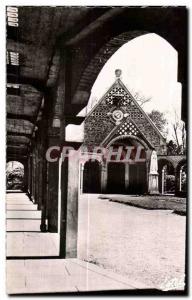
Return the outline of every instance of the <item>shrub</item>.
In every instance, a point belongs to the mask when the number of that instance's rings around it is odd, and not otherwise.
[[[24,171],[22,167],[18,167],[12,170],[7,170],[6,173],[7,189],[22,189],[23,187],[23,183]]]
[[[166,188],[167,192],[175,192],[175,176],[173,175],[167,175],[166,178]]]

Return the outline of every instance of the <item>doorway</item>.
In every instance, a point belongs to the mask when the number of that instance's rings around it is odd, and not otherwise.
[[[108,174],[107,189],[108,193],[113,193],[120,194],[125,193],[125,165],[124,163],[120,163],[110,162],[108,165]]]
[[[98,161],[93,161],[89,160],[91,161],[87,161],[84,166],[83,179],[83,193],[100,193],[101,191],[101,169],[100,165]]]
[[[127,185],[128,186],[127,189],[126,193],[129,194],[143,194],[146,192],[147,188],[147,179],[146,168],[146,164],[130,164],[129,167],[129,181]]]

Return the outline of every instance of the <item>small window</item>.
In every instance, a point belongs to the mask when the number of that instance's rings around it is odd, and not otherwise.
[[[10,95],[20,95],[20,86],[19,84],[11,83],[7,83],[7,94]]]
[[[7,51],[7,64],[10,65],[15,66],[19,66],[19,53],[17,52],[9,51],[11,52]]]
[[[8,6],[7,9],[7,22],[8,26],[14,27],[18,27],[19,26],[18,19],[18,8],[16,7],[12,7]]]

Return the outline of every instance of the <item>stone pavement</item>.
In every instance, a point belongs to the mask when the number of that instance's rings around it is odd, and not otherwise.
[[[37,206],[31,202],[25,194],[21,193],[8,193],[6,201],[7,215],[7,261],[6,265],[7,281],[7,293],[12,294],[54,293],[59,293],[85,291],[124,290],[143,289],[147,287],[139,283],[132,282],[126,278],[103,269],[93,264],[77,259],[60,259],[58,255],[59,253],[59,236],[54,233],[41,233],[39,229],[40,225],[41,212],[37,210]],[[50,258],[43,258],[48,256]]]
[[[130,284],[127,279],[109,272],[105,272],[99,267],[92,264],[81,261],[78,259],[49,259],[33,260],[30,259],[26,260],[7,260],[7,294],[19,294],[42,293],[53,293],[87,291],[121,290],[127,290],[136,289],[139,287]]]

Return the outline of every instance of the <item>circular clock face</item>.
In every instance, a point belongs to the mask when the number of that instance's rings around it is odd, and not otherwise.
[[[121,121],[123,118],[123,112],[120,110],[114,110],[112,114],[113,117],[115,121]]]

